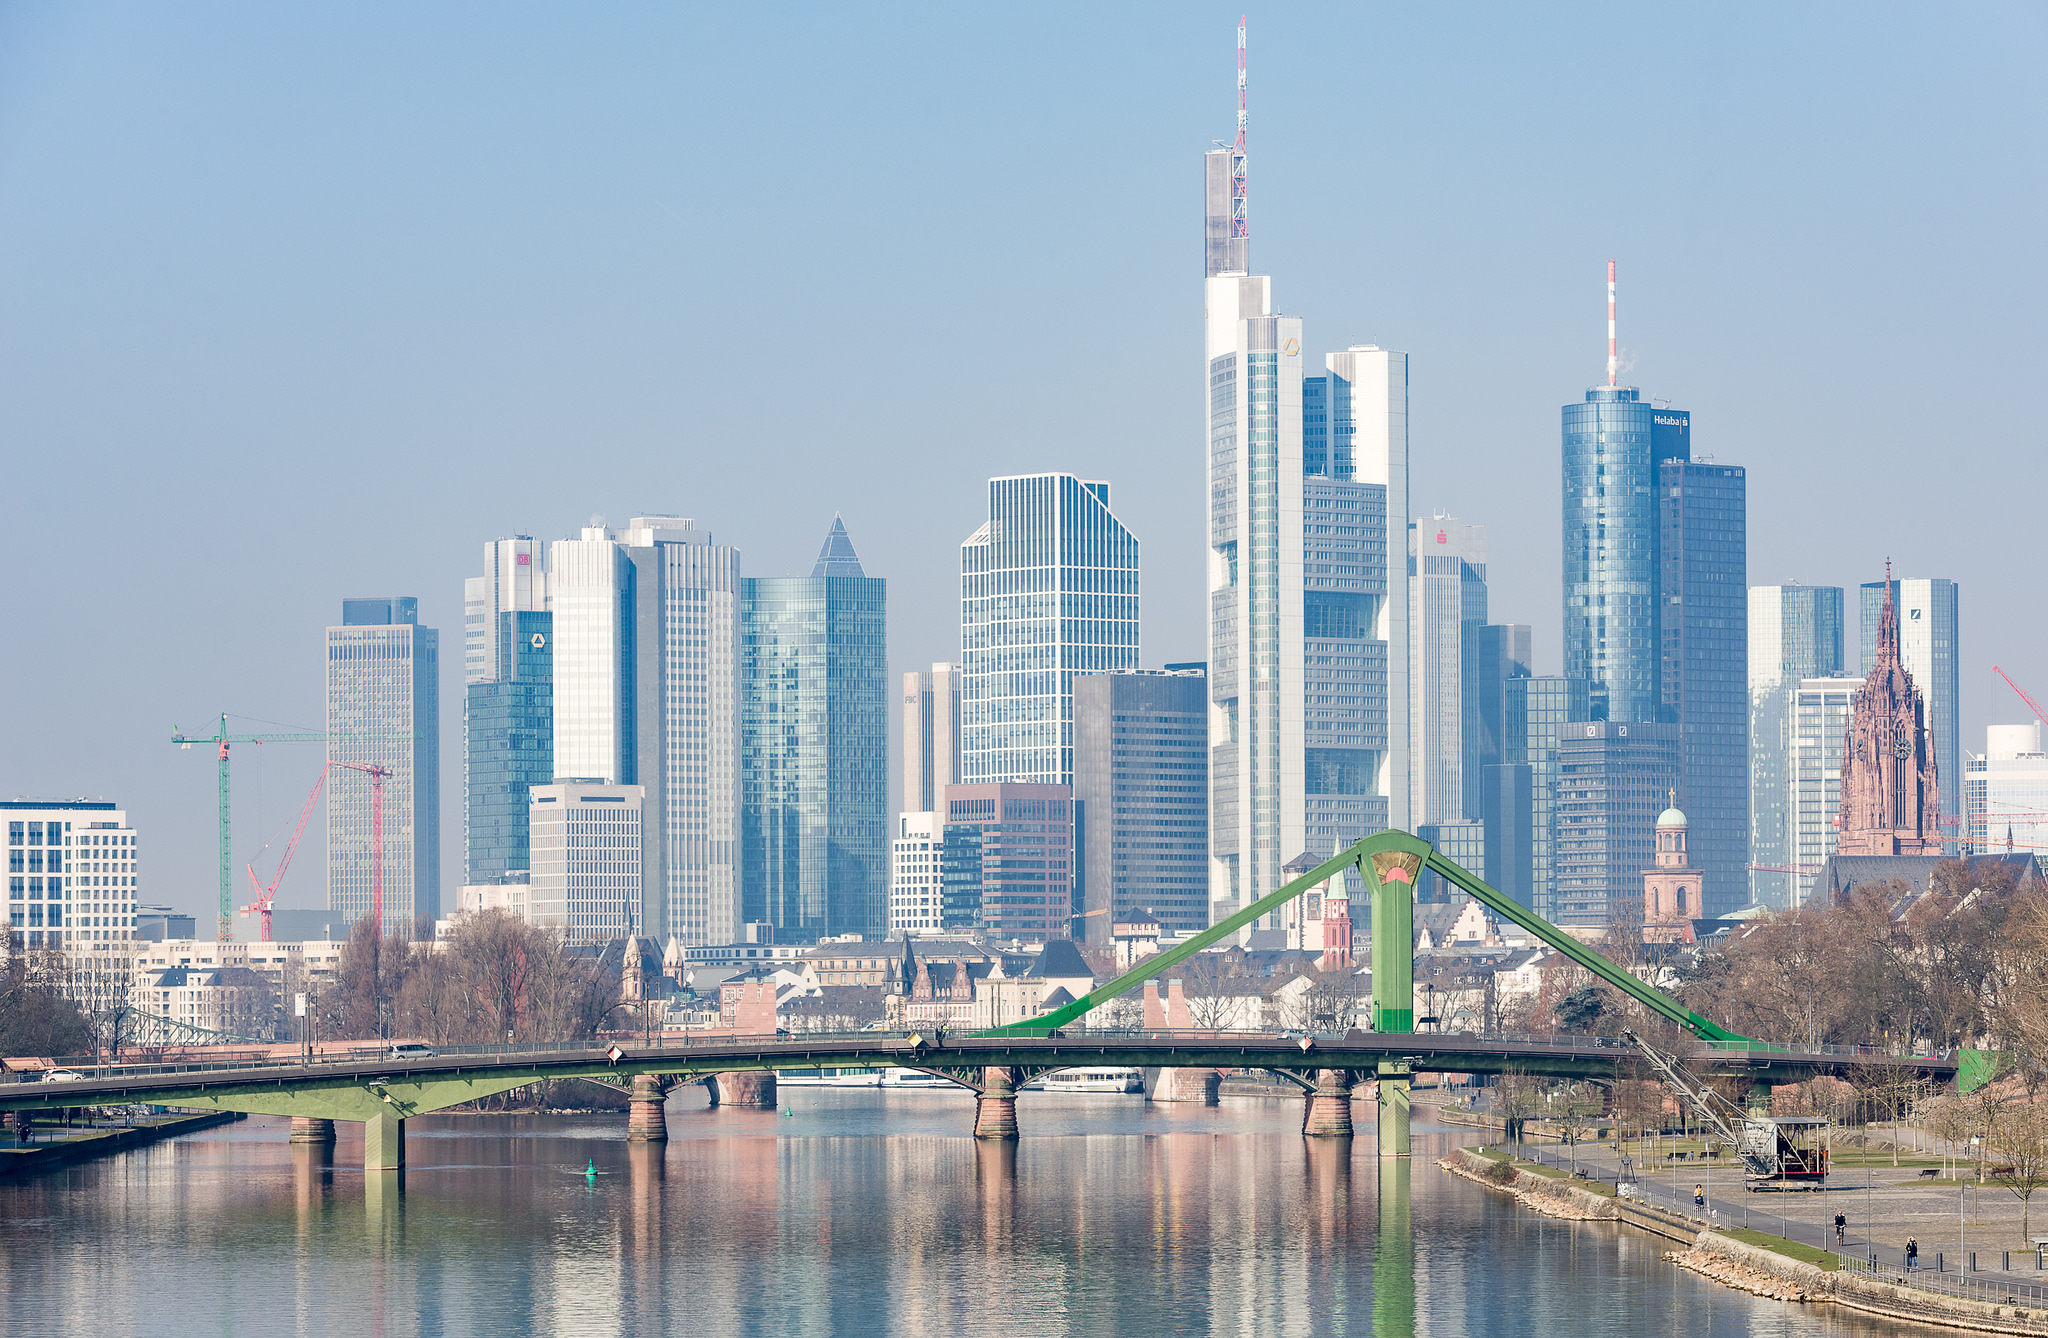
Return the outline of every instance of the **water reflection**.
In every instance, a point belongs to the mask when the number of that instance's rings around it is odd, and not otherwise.
[[[971,1104],[928,1094],[792,1093],[791,1113],[706,1108],[696,1089],[673,1108],[669,1144],[626,1143],[623,1117],[441,1117],[409,1121],[408,1170],[365,1175],[352,1129],[339,1145],[287,1145],[283,1122],[258,1120],[0,1189],[0,1301],[9,1333],[72,1332],[84,1314],[103,1332],[147,1331],[151,1316],[180,1315],[209,1330],[412,1335],[473,1332],[825,1335],[1135,1334],[1475,1334],[1565,1327],[1572,1334],[1873,1334],[1885,1329],[1726,1292],[1660,1262],[1660,1244],[1610,1227],[1539,1219],[1432,1165],[1454,1136],[1418,1130],[1415,1159],[1377,1157],[1374,1140],[1302,1140],[1297,1103],[1232,1101],[1210,1109],[1034,1094],[1020,1103],[1020,1143],[973,1141]]]

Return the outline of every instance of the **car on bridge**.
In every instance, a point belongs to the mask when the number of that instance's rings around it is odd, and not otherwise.
[[[385,1057],[390,1060],[410,1060],[431,1059],[436,1057],[436,1052],[431,1046],[419,1043],[402,1043],[390,1045]]]

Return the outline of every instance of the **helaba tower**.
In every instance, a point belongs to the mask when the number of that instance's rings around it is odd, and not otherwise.
[[[1250,272],[1245,33],[1239,26],[1237,138],[1205,155],[1204,411],[1209,613],[1211,805],[1210,913],[1220,918],[1278,888],[1287,862],[1389,826],[1409,827],[1408,569],[1405,560],[1408,378],[1406,354],[1364,344],[1326,355],[1320,375],[1306,375],[1302,322],[1275,311],[1270,278]]]

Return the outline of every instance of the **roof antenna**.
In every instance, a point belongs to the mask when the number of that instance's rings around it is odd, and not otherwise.
[[[1611,389],[1616,385],[1618,366],[1616,330],[1616,261],[1610,257],[1607,263],[1608,354],[1607,363],[1607,384]]]
[[[1245,252],[1245,270],[1249,272],[1247,178],[1248,129],[1246,57],[1246,16],[1241,16],[1237,31],[1238,57],[1237,84],[1238,93],[1237,134],[1230,161],[1231,189],[1232,237],[1243,244]]]

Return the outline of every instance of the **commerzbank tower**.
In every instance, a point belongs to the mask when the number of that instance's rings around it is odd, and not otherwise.
[[[1276,310],[1271,278],[1252,273],[1249,257],[1244,27],[1239,26],[1237,140],[1206,153],[1205,400],[1207,439],[1212,922],[1281,886],[1283,867],[1303,853],[1326,859],[1335,845],[1384,828],[1410,826],[1407,355],[1365,343],[1324,355],[1319,374],[1307,375],[1303,323]]]

